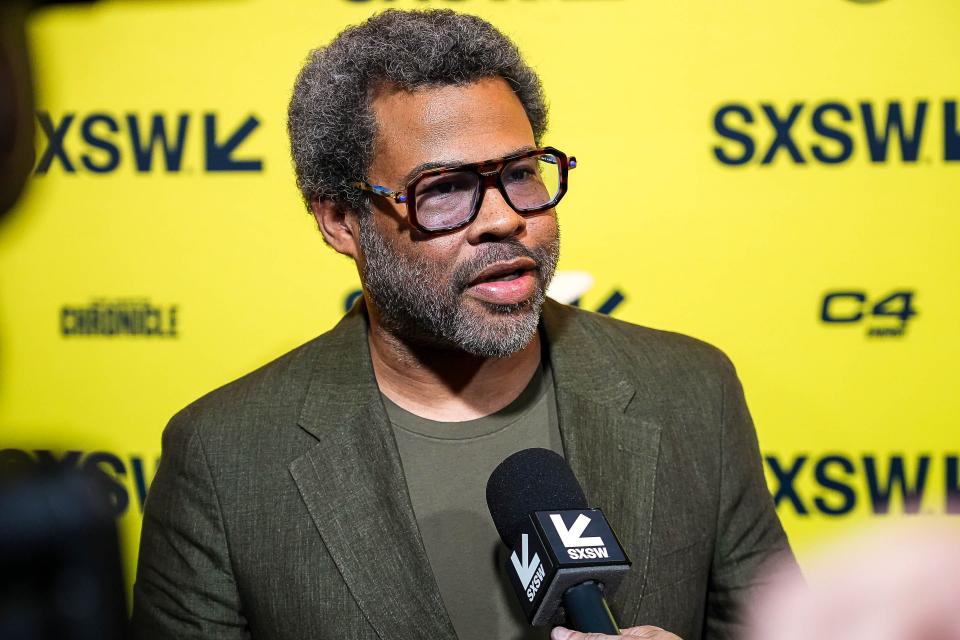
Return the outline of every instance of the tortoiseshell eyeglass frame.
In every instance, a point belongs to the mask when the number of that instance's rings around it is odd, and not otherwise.
[[[566,192],[568,184],[568,171],[578,165],[575,157],[567,155],[555,148],[546,146],[494,159],[451,167],[444,167],[426,170],[419,173],[400,191],[393,191],[383,186],[361,181],[353,182],[352,186],[392,200],[398,204],[406,204],[408,219],[419,230],[428,234],[452,231],[468,225],[476,219],[481,206],[485,192],[492,187],[496,187],[505,201],[518,213],[522,215],[532,214],[544,211],[557,205]],[[425,227],[417,220],[415,195],[418,184],[423,179],[439,175],[465,171],[475,173],[479,179],[478,193],[469,216],[456,224],[440,227]],[[551,163],[555,159],[559,169],[559,180],[557,193],[549,202],[535,208],[521,209],[515,206],[508,194],[502,179],[502,171],[511,161],[544,155],[544,160]]]

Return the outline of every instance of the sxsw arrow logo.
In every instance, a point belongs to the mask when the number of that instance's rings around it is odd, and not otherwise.
[[[523,558],[522,562],[518,557],[516,551],[513,551],[511,558],[512,563],[525,590],[529,586],[540,565],[540,560],[538,554],[534,553],[532,559],[529,557],[528,538],[528,534],[522,534],[521,550]]]
[[[568,548],[579,547],[600,547],[604,545],[603,540],[599,537],[582,537],[582,535],[592,519],[580,513],[572,526],[568,529],[564,523],[560,515],[551,513],[550,517],[557,531],[564,546]]]
[[[559,302],[577,307],[581,306],[581,298],[594,286],[594,278],[590,273],[582,271],[556,271],[546,294]],[[609,316],[625,299],[624,294],[619,290],[614,290],[594,309],[599,313]]]
[[[262,171],[262,161],[258,159],[250,159],[240,160],[233,158],[233,153],[237,148],[256,128],[259,124],[259,120],[253,115],[248,116],[242,125],[221,144],[216,142],[216,129],[217,121],[214,114],[206,114],[204,118],[206,149],[206,171]]]

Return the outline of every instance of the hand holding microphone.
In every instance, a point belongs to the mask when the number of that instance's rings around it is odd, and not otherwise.
[[[677,636],[658,627],[652,626],[638,626],[622,630],[620,635],[613,636],[596,633],[583,633],[571,630],[564,627],[555,627],[551,634],[551,640],[614,640],[617,638],[623,638],[627,639],[636,638],[640,638],[650,640],[680,640]]]

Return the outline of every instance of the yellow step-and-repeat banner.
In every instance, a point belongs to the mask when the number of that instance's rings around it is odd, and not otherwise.
[[[162,427],[179,407],[333,326],[358,286],[353,266],[324,245],[295,188],[285,131],[285,110],[295,75],[309,50],[386,7],[451,7],[487,18],[514,38],[543,79],[552,112],[547,141],[581,160],[560,210],[564,246],[554,296],[634,322],[689,333],[722,347],[738,366],[761,440],[771,490],[801,561],[815,543],[861,523],[904,516],[960,514],[960,338],[960,4],[954,0],[805,1],[483,0],[395,2],[380,0],[142,0],[46,10],[29,23],[37,82],[37,164],[25,196],[0,232],[0,459],[99,467],[113,478],[128,579],[132,582],[143,502],[156,468]]]

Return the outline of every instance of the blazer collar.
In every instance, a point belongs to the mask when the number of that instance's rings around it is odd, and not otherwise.
[[[633,344],[621,333],[614,342],[618,327],[607,323],[614,322],[549,301],[544,307],[543,321],[556,388],[559,423],[565,456],[584,489],[589,505],[602,509],[633,563],[633,570],[625,576],[611,603],[621,620],[630,620],[639,606],[650,555],[655,483],[659,458],[661,425],[651,408],[658,400],[649,393],[639,394],[633,381],[649,375],[640,365],[627,365],[638,360],[639,345]]]
[[[367,339],[367,319],[363,304],[358,302],[324,338],[324,342],[301,410],[299,425],[320,440],[329,430],[353,418],[367,405],[379,403],[379,393],[372,367]],[[585,323],[579,313],[548,298],[543,308],[541,323],[556,389],[621,413],[625,411],[636,392],[627,371],[623,370],[614,349]]]
[[[366,317],[359,303],[324,337],[316,355],[317,364],[300,413],[299,425],[317,439],[318,443],[288,466],[318,531],[360,609],[381,638],[401,640],[455,640],[456,635],[443,604],[422,543],[406,485],[397,446],[376,385],[369,354]]]
[[[655,410],[658,400],[642,358],[640,345],[630,340],[624,326],[615,326],[615,321],[572,309],[549,300],[543,310],[543,320],[556,389],[560,433],[566,459],[583,488],[590,506],[601,508],[633,563],[633,570],[627,573],[610,602],[617,616],[624,621],[634,620],[646,586],[651,547],[654,497],[662,427]],[[633,380],[646,380],[640,393]]]
[[[318,440],[316,445],[291,463],[289,468],[325,545],[368,621],[382,638],[401,640],[455,638],[419,534],[395,440],[379,394],[370,359],[365,311],[359,303],[322,340],[316,367],[300,413],[299,425]],[[582,314],[549,299],[543,309],[542,324],[555,384],[561,434],[565,452],[592,505],[603,508],[637,567],[622,586],[639,590],[646,566],[660,430],[658,423],[645,422],[639,429],[624,416],[637,392],[614,349],[590,327]]]
[[[542,323],[556,388],[619,412],[623,412],[636,392],[625,372],[619,366],[620,360],[592,329],[584,323],[583,312],[578,312],[548,298],[543,308]]]

